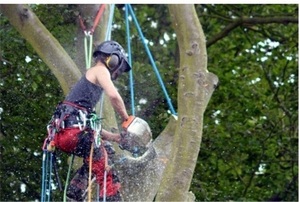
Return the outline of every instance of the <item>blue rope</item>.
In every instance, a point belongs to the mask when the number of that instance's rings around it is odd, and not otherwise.
[[[115,4],[111,4],[110,7],[110,13],[108,22],[107,26],[107,30],[105,38],[105,40],[110,40],[111,38],[112,23],[113,19],[114,13]],[[104,98],[104,94],[102,94],[100,102],[100,117],[102,117],[103,112]]]
[[[49,155],[48,151],[44,151],[46,152],[45,159],[44,178],[44,192],[41,194],[45,195],[43,196],[44,200],[42,201],[48,201],[48,198],[50,193],[48,191],[48,184],[50,184],[48,176],[49,174]]]
[[[50,201],[51,195],[51,191],[52,175],[52,160],[53,156],[52,152],[48,152],[48,155],[50,159],[47,160],[51,161],[49,163],[49,171],[48,176],[49,174],[48,178],[49,176],[48,185],[48,201]]]
[[[126,27],[127,39],[128,61],[130,65],[131,67],[132,65],[131,53],[130,36],[129,22],[128,17],[128,7],[129,6],[125,5],[125,15]],[[133,72],[131,69],[129,73],[130,80],[129,85],[130,83],[131,102],[131,105],[132,115],[135,115],[135,109],[134,92],[134,87],[133,76]]]
[[[47,151],[44,150],[43,152],[42,161],[42,186],[41,197],[41,201],[44,201],[45,195],[45,177],[46,171],[45,169],[46,165],[45,167],[46,163],[46,159]]]
[[[114,13],[115,4],[111,4],[110,7],[110,13],[108,23],[106,35],[106,40],[110,40],[111,38],[112,23],[113,19]]]
[[[168,94],[164,84],[162,80],[159,72],[154,61],[151,53],[145,41],[146,41],[135,15],[130,4],[126,4],[126,7],[128,7],[132,17],[133,17],[133,19],[137,28],[143,44],[145,48],[151,63],[155,73],[157,77],[163,91],[167,100],[167,102],[169,106],[170,110],[172,114],[177,115],[177,114],[175,111],[171,102],[171,100]]]

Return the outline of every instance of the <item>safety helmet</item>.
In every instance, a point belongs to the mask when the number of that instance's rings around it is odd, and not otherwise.
[[[127,72],[131,70],[131,66],[129,64],[124,50],[120,44],[115,41],[105,41],[98,45],[93,53],[93,57],[95,58],[99,55],[101,55],[105,57],[101,57],[102,62],[106,65],[112,76],[113,81],[120,74],[124,72]]]

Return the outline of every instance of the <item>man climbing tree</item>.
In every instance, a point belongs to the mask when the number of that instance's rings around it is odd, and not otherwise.
[[[50,141],[47,149],[52,150],[54,146],[61,151],[83,157],[83,166],[79,168],[75,176],[71,181],[66,195],[71,199],[78,201],[83,201],[88,187],[89,169],[96,178],[97,183],[100,185],[100,198],[107,196],[106,201],[121,201],[121,196],[119,190],[121,186],[116,175],[111,169],[108,163],[108,156],[114,153],[113,148],[103,141],[113,141],[121,144],[122,148],[127,148],[123,141],[126,134],[122,135],[116,133],[112,133],[99,127],[99,123],[95,119],[95,107],[104,92],[108,97],[114,109],[120,116],[124,123],[132,121],[128,115],[123,101],[112,81],[117,79],[119,75],[130,70],[131,68],[127,61],[124,49],[116,41],[105,41],[98,46],[93,54],[96,64],[87,70],[85,74],[75,85],[67,96],[65,100],[58,105],[48,128],[49,134],[53,134],[54,129],[54,136],[46,140]],[[98,141],[96,138],[100,133],[102,141],[93,147],[94,141]]]

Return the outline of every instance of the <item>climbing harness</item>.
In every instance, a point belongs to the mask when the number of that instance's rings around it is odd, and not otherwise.
[[[101,119],[94,113],[88,113],[88,110],[73,103],[65,102],[61,102],[56,108],[51,120],[47,127],[48,136],[45,140],[42,149],[43,149],[42,182],[42,188],[41,201],[50,201],[51,185],[53,181],[51,177],[53,166],[58,185],[61,191],[62,190],[60,181],[58,177],[56,165],[55,146],[54,138],[57,133],[61,130],[65,128],[71,128],[73,127],[78,128],[82,131],[90,129],[93,131],[93,135],[95,136],[95,140],[94,144],[99,147],[101,143],[100,135],[101,129]],[[64,196],[64,202],[66,199],[66,192],[68,185],[70,172],[74,159],[74,154],[72,154],[72,159],[68,171],[67,179],[65,183]]]

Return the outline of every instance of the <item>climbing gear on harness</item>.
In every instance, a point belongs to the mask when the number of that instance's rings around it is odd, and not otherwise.
[[[57,106],[53,116],[52,123],[58,133],[58,131],[65,128],[75,127],[79,127],[81,129],[79,130],[84,130],[87,124],[87,120],[88,110],[83,107],[80,106],[70,102],[64,101]]]
[[[48,136],[45,140],[43,145],[43,149],[45,153],[43,159],[43,168],[46,167],[45,162],[49,157],[48,156],[49,151],[52,159],[52,154],[55,150],[55,137],[58,133],[64,129],[71,128],[78,128],[79,132],[93,131],[93,135],[95,142],[96,147],[99,147],[101,142],[100,140],[101,126],[101,122],[100,118],[93,113],[89,113],[88,110],[73,103],[63,101],[57,106],[52,118],[47,127]],[[42,200],[45,200],[46,191],[51,190],[44,184],[46,180],[46,174],[43,174],[43,186]],[[58,175],[56,175],[57,180],[59,184],[59,187],[61,187]],[[73,152],[80,156],[80,151],[76,151],[77,149]],[[47,166],[47,170],[43,171],[43,173],[49,172]],[[52,168],[52,161],[51,159],[51,164],[49,167]],[[54,166],[54,172],[56,169]],[[71,164],[70,166],[69,170],[71,168]]]
[[[100,121],[102,120],[97,116],[97,115],[93,113],[94,114],[90,114],[89,119],[89,124],[91,128],[94,132],[94,138],[95,144],[97,148],[99,147],[101,142],[100,143],[101,138],[100,137],[100,133],[102,129]]]

